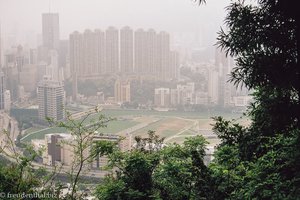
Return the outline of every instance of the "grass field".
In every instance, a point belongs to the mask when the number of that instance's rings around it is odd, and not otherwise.
[[[44,139],[46,134],[55,133],[62,133],[66,132],[66,129],[57,127],[54,127],[50,128],[44,129],[31,133],[20,140],[23,142],[29,142],[33,139]]]
[[[117,133],[125,129],[129,128],[138,124],[138,122],[132,121],[120,121],[113,120],[115,121],[110,121],[107,125],[107,127],[99,129],[99,132],[104,133]],[[46,134],[53,133],[64,133],[68,131],[64,128],[54,127],[50,128],[48,128],[40,130],[30,129],[34,131],[28,134],[31,134],[20,140],[23,142],[29,142],[33,139],[42,139],[44,138]]]
[[[108,133],[117,133],[125,129],[127,129],[134,126],[138,124],[138,122],[128,120],[126,121],[120,121],[117,120],[109,122],[106,128],[103,128],[99,130],[99,132]]]
[[[241,114],[216,113],[200,112],[182,112],[174,111],[162,112],[156,111],[134,110],[103,110],[101,113],[92,115],[85,120],[84,124],[88,124],[91,121],[96,121],[99,119],[99,115],[104,115],[108,117],[116,118],[116,120],[110,121],[105,128],[100,129],[99,132],[108,133],[112,133],[114,134],[126,129],[133,127],[139,124],[145,124],[148,126],[140,128],[133,132],[133,135],[137,135],[146,136],[148,131],[148,130],[152,130],[162,137],[168,138],[177,135],[173,138],[167,142],[175,142],[182,143],[185,137],[190,136],[194,136],[199,134],[199,129],[211,129],[212,127],[213,121],[210,116],[216,116],[220,115],[227,119],[238,118]],[[25,142],[29,142],[33,139],[44,139],[45,134],[66,132],[67,131],[63,128],[54,127],[41,130],[34,128],[26,130],[25,134],[29,134],[21,141]],[[239,122],[247,124],[247,121],[239,120]],[[197,121],[197,126],[192,125]],[[215,144],[215,141],[211,142]],[[153,121],[157,121],[153,123]]]
[[[188,112],[172,111],[162,112],[164,111],[144,110],[106,110],[104,109],[101,113],[107,116],[114,117],[127,115],[136,116],[146,115],[147,116],[152,116],[150,115],[157,116],[175,117],[179,117],[193,119],[202,119],[200,118],[206,119],[210,118],[214,116],[222,116],[225,118],[237,118],[242,115],[240,114],[229,113],[211,112]]]
[[[31,127],[31,128],[25,130],[24,134],[26,135],[30,133],[38,131],[44,128]]]
[[[167,118],[164,118],[154,123],[153,123],[146,127],[136,131],[133,134],[135,135],[146,136],[148,131],[148,130],[152,130],[156,132],[156,134],[160,135],[162,137],[169,137],[175,134],[179,131],[187,126],[191,125],[193,122],[189,121],[191,120],[182,119],[171,117]]]

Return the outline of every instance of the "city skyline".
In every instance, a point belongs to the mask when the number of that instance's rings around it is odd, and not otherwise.
[[[135,30],[127,26],[123,27],[119,30],[111,26],[104,30],[97,29],[94,31],[87,29],[82,33],[76,31],[70,34],[70,64],[72,75],[76,72],[78,77],[95,77],[100,75],[120,73],[124,75],[130,75],[134,74],[139,75],[152,75],[157,76],[161,79],[164,80],[176,78],[179,65],[178,52],[172,51],[170,47],[170,34],[164,31],[157,32],[153,29],[145,30],[141,29]]]
[[[49,10],[49,2],[45,0],[38,1],[30,0],[25,2],[18,0],[6,1],[0,0],[0,22],[2,25],[2,30],[6,38],[15,38],[18,43],[27,40],[37,44],[37,40],[32,38],[41,34],[42,26],[40,17],[42,13],[60,13],[60,27],[61,31],[60,36],[61,39],[67,39],[69,34],[76,30],[82,32],[86,29],[95,29],[105,27],[114,26],[118,28],[129,26],[134,29],[143,28],[148,29],[152,28],[158,30],[164,30],[172,34],[178,32],[196,33],[202,37],[202,40],[209,40],[209,45],[213,44],[214,36],[222,24],[222,18],[225,14],[224,9],[226,3],[219,3],[214,0],[208,5],[199,7],[191,1],[187,0],[165,1],[135,1],[137,0],[117,1],[112,2],[107,0],[98,1],[89,0],[88,4],[78,1],[71,2],[67,0],[61,1],[52,0],[51,5]],[[216,12],[220,14],[217,16],[212,14]],[[206,34],[206,32],[214,32],[214,34]],[[21,33],[26,33],[22,37]],[[28,5],[34,5],[34,8]]]

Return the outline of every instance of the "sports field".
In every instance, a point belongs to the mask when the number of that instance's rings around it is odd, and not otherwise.
[[[186,137],[190,137],[201,134],[208,138],[208,141],[212,144],[218,143],[218,139],[211,137],[211,130],[213,121],[207,112],[202,113],[190,112],[180,112],[174,111],[166,112],[139,110],[104,110],[100,113],[92,115],[83,123],[88,124],[96,121],[99,119],[99,115],[103,115],[115,119],[107,123],[107,127],[99,130],[99,132],[106,133],[120,134],[129,133],[133,136],[146,136],[148,131],[151,130],[155,131],[159,136],[164,137],[166,142],[172,142],[182,143]],[[26,131],[26,136],[21,139],[22,142],[29,142],[33,139],[44,139],[45,134],[67,132],[65,128],[51,127],[40,130],[33,128]],[[228,119],[234,118],[238,119],[241,114],[215,113],[211,116],[216,116],[221,115]],[[244,124],[249,123],[246,119],[239,119],[238,122]]]

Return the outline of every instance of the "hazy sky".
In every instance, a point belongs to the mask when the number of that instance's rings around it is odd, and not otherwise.
[[[97,28],[104,29],[111,25],[120,28],[125,25],[135,28],[153,28],[157,30],[165,30],[171,33],[176,32],[206,32],[205,34],[210,35],[217,31],[222,24],[225,14],[224,7],[229,4],[229,0],[207,0],[207,4],[199,6],[190,0],[50,0],[0,0],[0,19],[3,33],[10,33],[16,31],[20,34],[20,32],[31,32],[35,34],[41,33],[41,14],[45,12],[49,12],[49,1],[50,3],[50,12],[58,12],[60,16],[60,34],[62,39],[68,38],[69,34],[76,30],[82,31],[87,28],[92,30]]]

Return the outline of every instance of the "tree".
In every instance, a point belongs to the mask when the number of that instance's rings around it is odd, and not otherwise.
[[[205,153],[205,148],[207,143],[202,136],[198,136],[191,138],[187,138],[182,146],[177,144],[170,144],[167,146],[162,146],[163,142],[163,138],[159,138],[153,131],[149,131],[147,138],[136,137],[136,144],[134,149],[129,152],[122,152],[118,151],[111,154],[110,159],[111,167],[116,169],[115,175],[112,174],[105,179],[104,183],[98,186],[96,194],[99,199],[160,199],[167,200],[172,199],[176,200],[189,199],[216,199],[217,193],[213,188],[213,182],[210,178],[210,170],[205,166],[203,161]]]
[[[231,74],[231,81],[238,85],[243,84],[250,89],[254,90],[253,96],[254,100],[249,109],[248,115],[252,120],[250,127],[245,128],[218,117],[214,130],[222,140],[221,144],[216,154],[216,158],[210,169],[214,171],[213,175],[228,198],[245,199],[298,199],[300,194],[299,187],[299,173],[296,169],[300,167],[299,158],[299,110],[299,43],[299,16],[295,11],[294,4],[290,2],[263,0],[248,4],[244,1],[235,1],[228,6],[228,14],[225,21],[228,31],[221,30],[218,39],[218,44],[228,54],[235,57],[236,65]]]
[[[171,199],[217,199],[218,195],[214,187],[213,181],[211,178],[211,171],[204,163],[204,159],[207,142],[202,136],[196,136],[194,137],[186,138],[182,145],[174,144],[170,144],[161,150],[161,159],[160,164],[154,173],[155,187],[159,192],[161,198],[166,200]]]
[[[67,122],[61,122],[63,121],[56,122],[51,119],[48,119],[51,124],[54,124],[58,127],[66,128],[69,132],[73,139],[70,141],[66,141],[62,144],[70,146],[74,154],[72,164],[69,168],[69,172],[65,172],[69,175],[71,188],[70,194],[65,198],[73,200],[82,198],[86,194],[78,192],[78,184],[81,179],[81,176],[88,172],[90,169],[90,165],[96,157],[100,156],[101,157],[113,151],[116,145],[115,143],[107,141],[99,141],[97,142],[93,141],[93,138],[100,128],[106,127],[108,122],[112,120],[112,118],[108,118],[101,114],[97,107],[94,112],[87,113],[83,118],[78,121],[72,119],[71,115],[67,113]],[[93,115],[97,115],[96,119],[89,119]]]
[[[136,144],[134,150],[127,152],[116,151],[109,155],[109,166],[112,168],[116,168],[115,174],[112,174],[105,179],[103,184],[98,186],[96,194],[99,199],[146,199],[154,199],[155,196],[153,176],[152,176],[154,171],[158,165],[160,160],[160,153],[159,151],[162,147],[163,138],[161,139],[156,135],[155,135],[153,131],[148,131],[148,138],[135,137]]]
[[[41,151],[36,152],[30,145],[26,145],[23,150],[27,153],[22,153],[15,145],[13,140],[10,135],[10,132],[5,130],[0,133],[1,139],[0,151],[1,158],[5,160],[0,162],[0,191],[5,195],[0,197],[5,199],[6,195],[11,194],[23,194],[21,193],[29,194],[43,192],[44,190],[48,190],[51,185],[45,185],[52,178],[52,174],[47,175],[43,174],[42,177],[38,172],[44,171],[42,167],[38,167],[34,169],[33,162],[35,158],[41,155]],[[44,188],[42,191],[37,190],[39,187]]]
[[[251,115],[254,121],[265,134],[271,126],[274,131],[288,130],[289,126],[295,126],[299,128],[299,97],[300,87],[298,83],[299,79],[299,64],[297,60],[299,56],[299,38],[297,38],[297,19],[292,17],[283,11],[286,4],[281,1],[272,1],[265,0],[258,1],[258,5],[247,4],[242,1],[238,1],[231,4],[228,8],[229,12],[225,20],[229,30],[227,33],[223,30],[220,31],[218,39],[220,47],[225,50],[226,53],[236,57],[237,66],[233,71],[231,80],[236,84],[244,84],[250,89],[255,89],[254,97],[256,101],[252,106]],[[262,118],[268,121],[262,125]],[[292,11],[294,9],[289,6]]]

